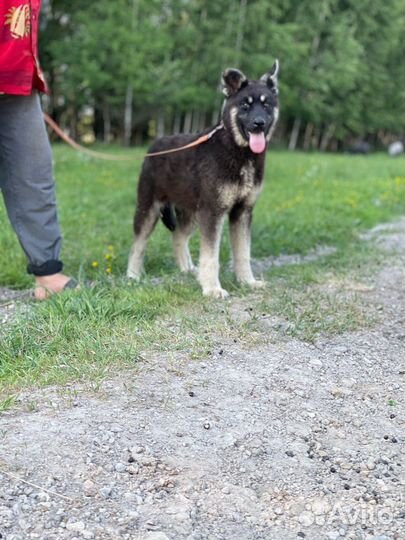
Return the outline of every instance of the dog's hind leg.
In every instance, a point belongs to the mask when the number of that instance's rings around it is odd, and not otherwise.
[[[173,247],[177,263],[182,273],[183,272],[193,272],[195,270],[188,246],[189,239],[195,227],[193,216],[190,212],[178,209],[176,209],[176,227],[172,234]]]
[[[229,215],[230,235],[232,250],[234,271],[239,282],[254,287],[262,287],[266,283],[260,280],[256,280],[252,272],[250,258],[251,230],[252,208],[239,205],[233,208]]]
[[[228,292],[222,288],[219,279],[219,253],[222,229],[225,215],[219,217],[207,212],[199,212],[198,218],[201,234],[201,242],[198,275],[198,279],[202,287],[204,295],[219,298],[224,298],[228,296]]]
[[[138,206],[134,220],[134,225],[135,237],[130,252],[127,271],[127,277],[132,279],[139,280],[143,269],[143,262],[147,241],[155,226],[160,214],[160,204],[156,201],[146,207],[146,205]]]

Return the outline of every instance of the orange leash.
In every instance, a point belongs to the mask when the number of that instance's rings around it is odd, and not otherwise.
[[[199,145],[207,141],[219,130],[223,128],[222,124],[219,125],[207,134],[201,136],[194,141],[183,146],[177,148],[160,151],[158,152],[148,153],[141,157],[118,156],[111,154],[91,150],[79,144],[66,134],[46,112],[43,113],[45,121],[55,132],[59,137],[76,150],[96,158],[117,161],[132,161],[138,159],[142,159],[145,157],[151,157],[160,156],[188,149]]]
[[[145,157],[151,157],[163,155],[172,153],[191,148],[199,145],[203,143],[208,141],[218,130],[223,129],[223,125],[219,123],[219,125],[212,130],[212,131],[207,134],[201,136],[194,141],[186,145],[177,148],[156,152],[146,154]]]
[[[115,161],[127,161],[137,159],[137,158],[125,156],[117,156],[101,152],[97,152],[89,149],[81,145],[76,142],[61,129],[58,125],[47,113],[43,113],[46,123],[56,132],[59,137],[72,147],[77,150],[83,153],[97,158]]]

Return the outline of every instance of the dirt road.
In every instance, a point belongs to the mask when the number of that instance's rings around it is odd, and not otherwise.
[[[366,237],[387,253],[386,262],[358,293],[359,299],[376,318],[376,322],[366,329],[333,337],[323,337],[311,345],[273,332],[269,319],[258,315],[257,324],[264,337],[257,348],[247,348],[232,339],[218,339],[212,353],[202,360],[192,360],[184,355],[147,357],[136,371],[105,382],[97,393],[77,385],[64,390],[48,389],[23,393],[19,406],[0,417],[0,538],[8,540],[63,540],[67,539],[130,540],[323,540],[352,539],[397,540],[405,538],[405,219],[397,223],[377,228]],[[237,302],[234,316],[247,305],[248,298]]]

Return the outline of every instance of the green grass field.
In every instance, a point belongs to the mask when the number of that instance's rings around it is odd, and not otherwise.
[[[131,243],[136,184],[141,162],[107,162],[85,157],[62,145],[53,147],[60,219],[64,235],[63,257],[66,273],[97,282],[94,289],[62,294],[41,305],[32,305],[28,312],[22,312],[14,323],[1,330],[0,359],[0,388],[8,400],[15,388],[32,384],[51,384],[84,378],[94,381],[123,366],[134,366],[143,350],[187,350],[192,335],[192,354],[198,355],[209,349],[209,338],[202,332],[214,327],[219,303],[203,299],[194,277],[180,277],[174,262],[169,232],[159,223],[148,246],[146,262],[147,279],[139,285],[124,280],[128,251]],[[345,273],[373,257],[366,246],[357,239],[359,233],[381,222],[388,221],[405,212],[405,161],[378,154],[366,157],[319,154],[308,154],[273,151],[268,154],[265,186],[255,210],[253,229],[253,256],[258,258],[285,253],[305,253],[320,245],[336,246],[337,252],[314,263],[269,270],[266,277],[270,283],[260,303],[261,307],[292,319],[297,315],[296,300],[308,284],[321,280],[326,273]],[[14,288],[27,288],[32,284],[25,272],[26,261],[10,227],[3,206],[0,210],[0,248],[3,255],[0,270],[0,285]],[[306,332],[299,334],[310,339],[316,332],[345,330],[353,317],[341,305],[339,321],[326,327],[312,324],[314,315],[322,320],[324,308],[334,313],[336,306],[322,307],[315,303],[304,320]],[[245,295],[247,291],[237,286],[225,263],[229,260],[229,244],[226,231],[222,244],[221,259],[223,264],[222,283],[235,295]],[[185,327],[176,336],[159,322],[166,317],[177,320]],[[142,157],[142,150],[113,150],[118,154]],[[192,240],[192,252],[195,259],[198,253],[198,236]],[[150,278],[164,277],[158,284]]]

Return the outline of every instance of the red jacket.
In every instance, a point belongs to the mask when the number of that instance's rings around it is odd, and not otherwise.
[[[7,94],[29,95],[35,89],[46,93],[47,87],[39,63],[37,53],[38,33],[39,15],[41,0],[0,0],[0,93]]]

